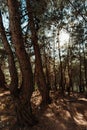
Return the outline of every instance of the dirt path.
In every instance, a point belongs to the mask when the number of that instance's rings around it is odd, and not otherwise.
[[[39,122],[36,126],[34,126],[31,128],[25,128],[24,130],[87,130],[87,99],[83,97],[85,96],[80,96],[79,98],[75,98],[75,96],[71,97],[63,98],[59,97],[53,98],[53,102],[49,105],[48,104],[47,108],[41,109],[42,108],[38,107],[36,114],[38,118]],[[0,130],[13,130],[13,129],[11,129],[13,124],[15,120],[15,113],[12,99],[9,92],[10,91],[6,91],[0,90]],[[37,95],[38,96],[34,96],[36,102],[38,101],[40,97]],[[14,130],[21,130],[23,129],[20,129],[15,127],[14,126]]]

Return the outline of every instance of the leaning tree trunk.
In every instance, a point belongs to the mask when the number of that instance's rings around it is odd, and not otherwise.
[[[19,61],[22,74],[22,78],[23,82],[21,91],[18,95],[18,97],[16,96],[14,96],[16,108],[18,123],[22,126],[30,125],[34,125],[34,120],[32,114],[31,104],[30,101],[33,90],[33,76],[30,60],[25,50],[24,45],[21,29],[20,16],[18,8],[18,1],[16,0],[8,0],[8,5],[10,21],[10,27],[11,31],[12,41],[14,44],[15,49],[17,57],[18,57]]]
[[[6,53],[8,56],[9,72],[10,72],[11,80],[10,88],[9,89],[11,90],[11,94],[13,91],[15,94],[18,88],[18,79],[17,70],[15,66],[14,58],[13,53],[11,49],[7,39],[6,36],[5,31],[2,20],[1,11],[0,14],[0,31],[2,40]]]
[[[43,70],[42,61],[41,57],[40,50],[38,43],[38,39],[35,27],[34,21],[33,14],[30,2],[30,0],[26,0],[27,4],[27,8],[29,17],[29,21],[31,33],[32,37],[31,35],[32,41],[32,43],[34,47],[35,57],[35,61],[36,69],[38,77],[38,81],[39,85],[38,86],[42,96],[42,104],[46,104],[50,102],[49,91],[47,87],[45,76]]]

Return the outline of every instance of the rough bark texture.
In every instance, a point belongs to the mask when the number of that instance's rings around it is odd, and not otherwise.
[[[17,0],[8,0],[8,4],[10,20],[10,27],[12,39],[12,41],[14,44],[15,49],[16,53],[17,56],[19,61],[22,74],[22,79],[23,81],[21,93],[21,96],[18,96],[18,97],[15,102],[16,102],[16,108],[18,123],[21,125],[27,125],[25,124],[30,125],[32,121],[33,124],[33,116],[28,116],[31,115],[32,115],[30,101],[33,90],[33,76],[30,60],[25,50],[22,36],[20,20],[20,14],[18,8],[18,4]],[[26,108],[26,112],[25,110]],[[25,115],[24,113],[25,111]]]
[[[2,20],[1,11],[0,14],[0,31],[2,40],[6,53],[8,56],[9,72],[10,72],[11,80],[10,88],[9,88],[11,91],[11,93],[15,92],[14,93],[17,91],[18,85],[18,79],[17,70],[15,66],[14,58],[13,53],[11,49],[7,39],[6,36],[5,31]]]
[[[32,36],[31,35],[32,39],[32,43],[34,47],[35,57],[36,72],[38,77],[37,81],[38,79],[37,83],[42,96],[42,101],[45,105],[46,104],[48,103],[50,99],[49,96],[49,92],[47,88],[45,76],[43,71],[42,62],[40,51],[40,49],[38,43],[38,38],[36,32],[34,21],[33,16],[32,10],[30,2],[30,0],[27,0],[27,6],[29,18],[31,34]]]

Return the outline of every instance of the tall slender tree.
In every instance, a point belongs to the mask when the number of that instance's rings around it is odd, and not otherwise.
[[[28,13],[29,19],[30,28],[31,32],[31,38],[34,49],[35,55],[35,60],[36,72],[38,76],[38,80],[37,78],[38,82],[38,85],[40,92],[42,96],[42,104],[46,104],[50,102],[49,92],[46,82],[45,76],[43,71],[42,62],[40,51],[40,49],[38,43],[38,39],[36,30],[34,21],[34,17],[33,10],[32,9],[30,0],[26,0]]]
[[[58,52],[59,56],[60,68],[60,82],[59,87],[62,94],[64,95],[64,91],[63,78],[63,67],[61,54],[61,50],[59,38],[59,30],[57,35],[58,37]]]

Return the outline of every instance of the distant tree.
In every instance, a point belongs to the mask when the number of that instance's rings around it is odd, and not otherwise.
[[[62,94],[64,95],[64,86],[63,82],[64,84],[63,79],[63,65],[62,61],[61,50],[59,38],[59,31],[58,33],[58,50],[59,52],[58,51],[59,55],[60,68],[60,82],[59,86],[61,87],[59,87]]]

